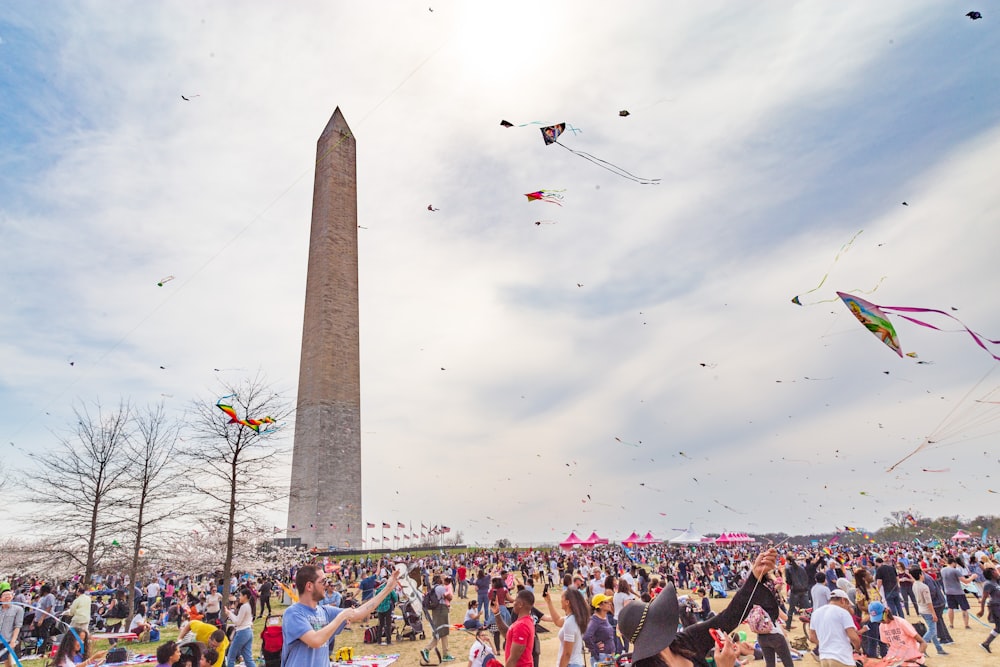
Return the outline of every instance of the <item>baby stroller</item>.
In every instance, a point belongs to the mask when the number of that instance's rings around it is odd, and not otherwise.
[[[408,601],[401,605],[401,610],[402,616],[400,617],[401,625],[397,627],[395,633],[396,641],[400,641],[406,639],[413,641],[419,639],[423,641],[426,637],[421,616],[416,612],[413,603]]]
[[[262,648],[262,653],[265,667],[280,667],[283,644],[282,623],[282,617],[279,615],[268,615],[265,620],[264,627],[261,632]]]

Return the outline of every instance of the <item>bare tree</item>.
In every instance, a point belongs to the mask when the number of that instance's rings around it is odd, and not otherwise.
[[[255,513],[278,500],[282,496],[272,471],[277,461],[282,423],[292,414],[288,401],[266,384],[259,374],[254,378],[246,380],[237,385],[224,385],[225,404],[232,407],[239,421],[235,422],[213,402],[195,402],[193,415],[187,423],[194,443],[181,449],[196,469],[192,479],[195,491],[204,499],[204,510],[201,514],[210,524],[225,530],[225,555],[222,563],[223,581],[227,587],[232,571],[238,532],[254,532]],[[247,423],[250,419],[265,421],[255,426]]]
[[[132,537],[132,551],[129,566],[129,581],[134,584],[129,586],[128,601],[129,618],[125,622],[125,627],[129,626],[135,606],[135,591],[141,556],[146,542],[155,537],[160,525],[168,519],[177,518],[182,514],[177,508],[186,506],[177,499],[183,492],[181,469],[176,463],[176,450],[178,438],[178,424],[166,416],[164,408],[162,404],[142,411],[135,411],[132,417],[133,435],[124,454],[128,457],[127,480],[123,486],[124,498],[120,508],[124,513],[123,525]]]
[[[102,552],[108,547],[107,534],[118,524],[112,511],[120,501],[119,492],[125,482],[128,463],[126,452],[132,408],[124,399],[114,411],[106,412],[96,403],[94,415],[84,404],[74,409],[76,424],[73,436],[60,438],[59,446],[53,452],[32,456],[36,468],[28,472],[24,484],[40,532],[45,533],[45,526],[53,526],[52,535],[61,539],[50,555],[60,554],[75,561],[84,572],[85,581],[90,581]]]

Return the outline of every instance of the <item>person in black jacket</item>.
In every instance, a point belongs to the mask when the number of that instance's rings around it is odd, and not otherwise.
[[[762,581],[765,575],[776,567],[777,551],[771,548],[756,556],[750,576],[734,596],[726,609],[711,619],[688,627],[678,631],[679,605],[673,584],[669,583],[651,603],[634,602],[624,607],[619,620],[619,629],[633,644],[632,667],[708,667],[707,657],[715,642],[713,631],[717,632],[722,646],[714,651],[715,664],[719,667],[734,667],[737,659],[737,648],[729,635],[746,617],[753,605],[758,605],[774,619],[778,614],[778,602],[771,590]]]
[[[800,553],[796,559],[789,559],[785,569],[785,582],[790,588],[788,603],[788,625],[786,629],[793,629],[797,610],[804,610],[812,607],[809,593],[812,581],[806,568],[804,555]]]

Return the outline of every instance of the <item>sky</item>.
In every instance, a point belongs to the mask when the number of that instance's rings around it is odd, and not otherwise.
[[[971,22],[963,5],[922,1],[854,2],[464,2],[240,2],[13,2],[0,5],[0,438],[15,485],[32,452],[50,451],[72,426],[74,405],[162,402],[181,419],[196,401],[216,401],[222,385],[261,373],[294,404],[298,373],[316,139],[339,105],[357,140],[364,520],[449,525],[470,542],[553,542],[574,531],[620,539],[635,529],[663,537],[692,525],[695,530],[808,533],[849,525],[876,530],[891,511],[972,517],[996,507],[1000,403],[999,365],[964,332],[935,332],[892,316],[906,358],[897,356],[856,321],[835,293],[869,291],[876,304],[943,309],[988,338],[1000,339],[996,165],[1000,142],[1000,14]],[[560,142],[659,183],[641,186],[541,139],[540,124],[570,123]],[[523,197],[538,189],[561,190],[562,206]],[[292,423],[274,433],[276,444],[291,449]],[[887,469],[930,438],[934,442],[889,473]],[[958,323],[932,314],[927,321],[951,331]],[[287,479],[290,453],[273,475]]]

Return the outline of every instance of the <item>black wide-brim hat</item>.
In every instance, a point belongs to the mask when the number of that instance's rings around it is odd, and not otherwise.
[[[658,654],[672,643],[678,633],[679,605],[674,585],[668,583],[651,603],[630,602],[620,612],[618,623],[619,632],[633,645],[632,658],[633,662]]]

